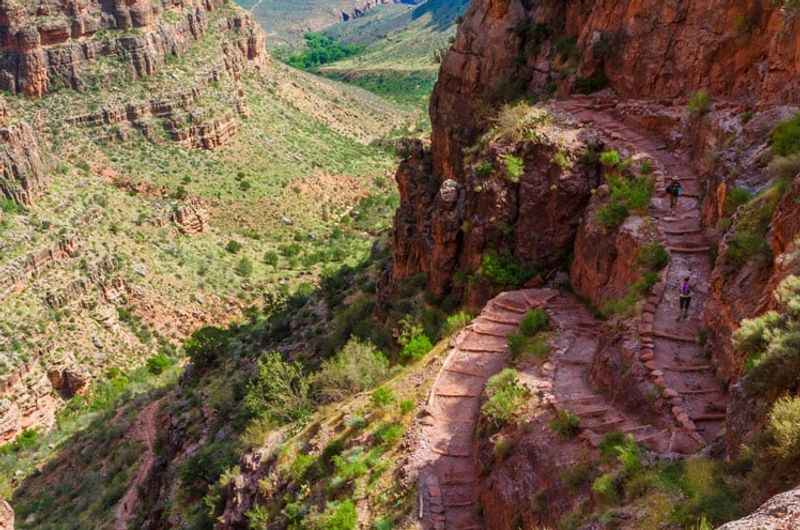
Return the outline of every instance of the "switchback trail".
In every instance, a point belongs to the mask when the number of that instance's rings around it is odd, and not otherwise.
[[[670,256],[665,284],[656,287],[656,295],[649,299],[644,311],[641,333],[642,358],[652,377],[671,401],[673,413],[679,424],[707,443],[714,441],[720,434],[724,423],[727,394],[699,340],[705,303],[707,299],[712,266],[709,245],[703,231],[701,205],[701,185],[687,156],[666,148],[662,141],[639,132],[623,123],[622,113],[613,102],[599,102],[590,98],[580,98],[561,102],[555,105],[606,138],[609,145],[624,147],[633,154],[651,160],[656,180],[656,195],[651,204],[650,213],[657,221],[663,244]],[[695,288],[688,319],[679,321],[679,286],[684,278],[689,278]],[[671,211],[665,188],[673,177],[681,182],[684,191],[675,210]]]
[[[147,478],[155,462],[155,445],[157,437],[157,430],[156,419],[161,403],[161,398],[149,404],[140,412],[130,433],[134,438],[144,444],[145,450],[134,479],[123,497],[118,503],[116,511],[115,530],[128,530],[130,521],[135,513],[139,500],[139,488]]]

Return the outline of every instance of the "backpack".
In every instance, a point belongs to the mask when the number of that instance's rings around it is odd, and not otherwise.
[[[682,296],[689,296],[691,293],[691,287],[689,283],[683,283],[681,286],[680,291]]]

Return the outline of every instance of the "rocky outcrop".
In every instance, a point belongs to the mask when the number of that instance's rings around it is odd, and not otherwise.
[[[754,317],[770,309],[775,309],[775,301],[772,294],[780,282],[789,275],[800,273],[800,261],[796,259],[800,229],[800,175],[788,185],[769,222],[770,229],[766,237],[769,244],[769,255],[756,256],[742,265],[728,261],[729,243],[735,232],[736,220],[734,216],[734,231],[727,234],[720,244],[718,261],[711,278],[711,295],[705,314],[705,323],[710,332],[709,339],[723,375],[731,381],[740,375],[745,359],[734,350],[731,339],[742,319]]]
[[[37,6],[21,6],[15,2],[7,1],[0,5],[0,33],[3,55],[0,65],[0,87],[13,93],[23,93],[30,96],[41,96],[61,86],[83,91],[92,81],[85,78],[83,70],[101,57],[115,57],[127,63],[134,78],[147,77],[161,70],[168,55],[181,55],[208,30],[207,12],[222,8],[224,0],[143,0],[104,2],[97,0],[64,3],[48,0]]]
[[[608,86],[625,98],[682,98],[698,88],[708,90],[712,96],[738,98],[755,103],[800,103],[797,68],[800,53],[800,20],[776,6],[759,1],[725,0],[711,7],[705,2],[695,1],[672,5],[654,0],[592,3],[552,1],[529,3],[512,0],[483,0],[472,3],[460,26],[455,43],[445,57],[431,105],[434,175],[455,179],[462,169],[461,152],[481,131],[481,109],[486,102],[526,93],[588,91]]]
[[[641,274],[636,262],[640,250],[643,244],[652,238],[653,224],[640,216],[630,216],[618,230],[607,230],[595,220],[597,207],[603,203],[603,199],[608,193],[607,187],[603,186],[597,194],[598,200],[586,214],[584,223],[580,226],[575,243],[574,257],[570,270],[571,286],[598,308],[610,300],[624,297],[632,286],[640,279]]]
[[[0,499],[0,530],[14,530],[14,513],[10,505],[4,500]]]
[[[61,240],[53,246],[15,259],[0,269],[0,301],[15,293],[25,289],[31,280],[39,275],[57,262],[76,257],[79,252],[80,241],[75,235]]]
[[[442,179],[436,172],[430,152],[419,143],[412,144],[396,175],[402,201],[395,216],[393,282],[421,272],[428,274],[428,288],[439,297],[446,294],[454,287],[467,297],[472,306],[479,307],[494,293],[480,274],[483,256],[488,253],[505,256],[509,260],[531,269],[551,270],[563,265],[571,251],[581,218],[594,188],[601,182],[600,170],[595,163],[582,161],[580,154],[596,147],[590,134],[556,120],[551,124],[542,128],[540,137],[517,144],[500,141],[491,143],[471,155],[471,166],[455,178]],[[464,284],[453,285],[455,273],[478,280],[467,291]],[[522,162],[517,176],[509,176],[507,165],[510,158]]]
[[[800,487],[793,490],[775,496],[766,502],[754,513],[744,518],[725,524],[716,530],[790,530],[800,527]]]
[[[192,199],[176,207],[172,215],[172,220],[181,232],[185,235],[199,234],[205,231],[208,225],[208,213],[199,199]]]
[[[53,425],[56,410],[60,405],[59,399],[54,395],[53,388],[47,373],[37,357],[27,363],[15,369],[11,374],[4,376],[0,383],[0,444],[14,439],[17,434],[28,428],[37,427],[44,427],[48,428]]]
[[[0,198],[4,197],[25,205],[31,205],[36,197],[43,191],[49,180],[46,175],[47,165],[39,145],[39,141],[31,126],[27,123],[22,122],[5,128],[0,129]]]

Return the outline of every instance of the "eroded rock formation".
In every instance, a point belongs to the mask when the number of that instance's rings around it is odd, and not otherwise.
[[[25,205],[31,205],[36,197],[43,191],[47,184],[47,165],[39,145],[39,141],[33,129],[28,123],[20,122],[0,129],[0,198],[4,197]]]
[[[9,504],[5,500],[0,499],[0,530],[14,530],[14,513]]]
[[[717,530],[790,530],[800,527],[800,487],[793,490],[777,495],[766,502],[754,513],[742,519],[728,523],[718,528]]]

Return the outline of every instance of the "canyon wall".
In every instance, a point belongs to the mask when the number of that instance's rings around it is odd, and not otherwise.
[[[47,169],[47,164],[40,148],[39,141],[32,127],[27,122],[21,122],[0,129],[0,197],[12,200],[24,205],[31,205],[36,197],[44,191],[48,181],[46,173]]]

